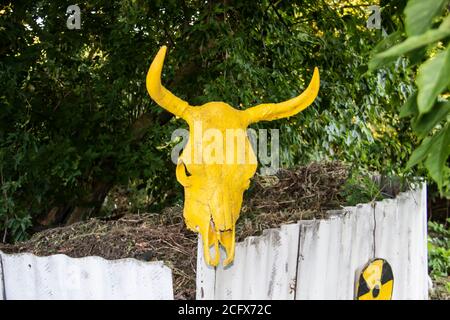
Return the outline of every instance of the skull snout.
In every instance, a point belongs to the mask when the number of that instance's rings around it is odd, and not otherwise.
[[[213,200],[209,206],[210,206],[212,221],[216,232],[223,232],[233,230],[235,222],[233,218],[234,215],[232,211],[233,200],[231,196],[229,191],[222,189],[214,191]]]

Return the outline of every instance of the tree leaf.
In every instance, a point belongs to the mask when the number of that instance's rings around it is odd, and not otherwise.
[[[425,162],[425,166],[427,169],[431,177],[435,180],[441,190],[444,182],[444,173],[446,169],[446,163],[448,158],[450,154],[450,126],[448,125],[442,130],[442,132],[432,144],[429,150],[430,154]]]
[[[428,155],[433,142],[436,138],[442,134],[442,132],[439,132],[438,134],[432,137],[428,137],[423,140],[420,146],[415,149],[410,158],[406,166],[407,170],[416,165],[425,159]]]
[[[437,29],[430,30],[420,35],[409,37],[408,39],[384,52],[375,55],[369,63],[369,70],[374,70],[387,64],[392,62],[393,58],[398,57],[409,52],[422,47],[436,42],[449,36],[450,36],[450,16],[447,16],[441,24],[439,28]]]
[[[418,113],[417,102],[417,91],[410,96],[401,108],[400,111],[400,118],[404,118],[410,116],[416,115]]]
[[[413,124],[413,130],[417,133],[419,137],[423,137],[427,135],[437,124],[446,118],[450,111],[450,101],[446,102],[442,102],[435,104],[432,110],[428,113],[419,117]]]
[[[417,99],[418,109],[421,114],[426,113],[430,111],[437,97],[447,86],[450,82],[450,49],[448,48],[433,58],[427,61],[419,67],[416,80],[416,83],[418,87],[418,94]]]
[[[409,0],[406,7],[404,11],[405,17],[405,26],[406,32],[408,36],[413,36],[421,34],[428,30],[430,28],[433,18],[440,13],[443,7],[447,0]]]

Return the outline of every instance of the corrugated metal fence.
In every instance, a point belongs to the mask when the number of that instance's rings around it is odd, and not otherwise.
[[[341,210],[330,212],[330,218],[322,220],[301,221],[296,224],[284,225],[277,229],[265,230],[262,236],[248,238],[243,242],[237,244],[235,260],[232,266],[212,268],[205,265],[203,258],[201,241],[199,241],[197,272],[197,299],[353,299],[357,274],[371,258],[384,258],[389,262],[393,270],[395,281],[393,295],[393,299],[427,299],[428,295],[426,209],[427,211],[426,186],[421,189],[400,194],[397,198],[345,208]]]
[[[0,300],[29,299],[45,300],[58,299],[173,299],[172,279],[171,270],[160,262],[144,262],[133,259],[105,260],[99,257],[71,258],[65,255],[54,255],[46,257],[40,257],[30,254],[5,254],[0,251]]]

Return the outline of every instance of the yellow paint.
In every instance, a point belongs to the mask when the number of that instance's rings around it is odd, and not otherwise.
[[[366,269],[364,270],[363,275],[363,276],[367,283],[370,289],[377,285],[381,285],[381,278],[382,272],[383,260],[375,260],[375,261],[368,265]]]
[[[370,291],[356,298],[359,300],[391,300],[392,298],[393,287],[394,281],[392,279],[384,283],[381,282],[382,278],[384,259],[376,259],[371,262],[363,271],[361,275],[367,284],[367,288],[368,287]],[[373,294],[375,289],[377,290],[377,294]]]
[[[147,89],[152,99],[159,105],[187,122],[190,130],[188,143],[179,159],[176,170],[177,179],[183,186],[185,191],[184,216],[188,228],[201,234],[203,243],[205,260],[209,265],[216,266],[219,262],[219,244],[223,245],[227,256],[223,265],[229,265],[234,260],[235,236],[235,225],[240,213],[244,192],[249,186],[249,182],[256,172],[257,161],[245,132],[249,124],[261,121],[268,121],[292,116],[303,110],[311,104],[318,94],[320,82],[318,69],[316,67],[308,88],[299,96],[281,103],[263,104],[243,110],[238,110],[223,102],[212,102],[199,106],[192,106],[174,95],[161,85],[161,73],[167,48],[163,46],[156,55],[148,71],[146,82]],[[210,249],[214,246],[214,258],[210,254]]]

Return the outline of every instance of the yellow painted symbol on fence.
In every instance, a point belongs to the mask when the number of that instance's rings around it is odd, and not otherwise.
[[[391,267],[387,261],[383,259],[374,259],[365,266],[360,275],[358,280],[356,292],[356,300],[391,300],[393,291],[394,282],[393,273]]]
[[[146,80],[147,90],[152,99],[159,105],[187,122],[189,126],[189,140],[179,159],[176,170],[177,179],[183,186],[185,191],[184,216],[187,227],[201,234],[202,238],[206,263],[215,266],[219,264],[219,243],[224,247],[227,257],[223,265],[230,264],[234,260],[235,237],[235,225],[240,213],[244,192],[249,186],[249,180],[254,176],[257,166],[256,158],[246,133],[248,125],[261,121],[268,121],[293,116],[308,107],[315,99],[318,93],[320,84],[319,71],[315,68],[311,82],[302,94],[285,102],[263,104],[243,110],[238,110],[223,102],[210,102],[200,106],[193,106],[174,95],[161,84],[161,73],[167,48],[163,46],[156,55],[149,69]],[[214,259],[210,254],[210,247],[215,247]],[[217,144],[222,146],[225,152],[218,152]],[[232,139],[228,138],[231,133]]]

